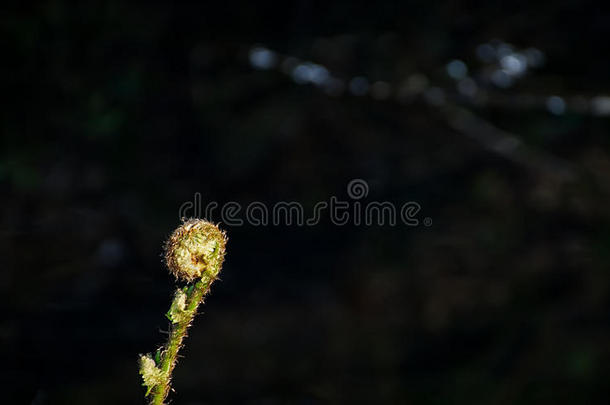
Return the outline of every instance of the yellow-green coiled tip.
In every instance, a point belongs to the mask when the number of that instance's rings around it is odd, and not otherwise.
[[[165,248],[165,257],[168,268],[176,278],[189,282],[199,278],[205,278],[216,279],[224,258],[225,248],[227,239],[225,234],[215,225],[207,221],[199,219],[190,219],[177,228],[166,243]]]

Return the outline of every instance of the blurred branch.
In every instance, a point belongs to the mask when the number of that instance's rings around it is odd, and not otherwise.
[[[442,110],[446,117],[448,123],[454,130],[471,138],[481,144],[484,148],[497,154],[516,164],[537,172],[542,172],[552,174],[566,181],[574,181],[577,176],[576,171],[569,162],[524,144],[518,136],[509,132],[500,129],[466,109],[453,104],[447,104]]]
[[[481,144],[485,149],[531,171],[552,175],[560,181],[574,181],[578,176],[578,170],[570,162],[525,144],[519,136],[501,129],[458,104],[462,102],[472,106],[491,105],[509,108],[546,110],[555,115],[561,115],[568,111],[578,114],[588,114],[600,116],[610,115],[610,97],[601,95],[590,97],[572,97],[566,98],[555,95],[543,96],[516,94],[505,96],[501,93],[494,94],[487,90],[479,90],[479,83],[467,74],[468,68],[462,61],[454,60],[447,65],[448,75],[455,80],[458,93],[439,87],[431,86],[426,75],[412,74],[399,86],[380,81],[370,84],[366,77],[360,75],[347,81],[331,73],[325,66],[309,61],[304,61],[289,55],[283,55],[261,46],[253,46],[250,51],[250,65],[258,70],[277,70],[290,77],[296,83],[302,85],[312,85],[319,88],[330,96],[338,96],[346,93],[356,96],[370,95],[374,100],[383,101],[393,99],[402,104],[409,104],[423,100],[443,114],[451,128]],[[528,67],[526,53],[539,54],[538,59],[543,59],[542,52],[535,50],[516,51],[510,44],[498,43],[494,51],[493,60],[487,61],[494,70],[487,80],[483,75],[483,85],[489,85],[486,80],[505,88],[526,74]],[[532,66],[540,66],[540,60],[536,64],[529,62]],[[486,44],[490,53],[493,46]]]

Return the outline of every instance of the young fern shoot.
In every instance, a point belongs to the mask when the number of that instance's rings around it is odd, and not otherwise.
[[[186,286],[176,289],[172,303],[166,315],[171,324],[168,340],[163,347],[157,350],[155,354],[140,355],[140,372],[151,405],[163,405],[171,389],[171,376],[176,364],[179,350],[182,346],[188,330],[197,312],[197,308],[209,291],[212,284],[218,277],[224,259],[227,237],[216,225],[204,220],[196,219],[190,219],[177,228],[165,244],[165,257],[168,268],[177,280],[186,281]]]

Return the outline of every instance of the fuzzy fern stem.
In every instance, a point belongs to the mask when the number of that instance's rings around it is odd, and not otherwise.
[[[200,220],[189,220],[176,230],[166,244],[166,257],[168,268],[179,279],[190,281],[187,285],[176,290],[170,309],[166,315],[171,323],[170,332],[166,344],[153,355],[140,355],[140,373],[143,379],[143,384],[147,389],[146,396],[150,396],[150,405],[163,405],[171,389],[171,377],[177,361],[179,351],[187,334],[188,329],[197,313],[198,307],[210,290],[211,285],[217,278],[221,268],[225,252],[226,236],[214,225],[208,222]]]
[[[167,397],[171,388],[171,377],[177,361],[178,353],[183,344],[183,341],[192,322],[197,312],[197,308],[202,301],[204,296],[208,293],[212,281],[205,280],[201,279],[189,288],[185,288],[186,292],[185,308],[182,312],[177,323],[173,323],[170,332],[167,343],[161,354],[161,361],[159,368],[163,374],[163,379],[153,389],[151,393],[151,404],[156,405],[162,405]]]

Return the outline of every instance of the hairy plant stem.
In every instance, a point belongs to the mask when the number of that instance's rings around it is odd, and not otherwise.
[[[163,405],[171,389],[171,377],[178,358],[178,354],[199,306],[210,289],[211,285],[218,277],[225,256],[226,234],[215,225],[207,221],[198,219],[192,219],[185,221],[175,230],[165,245],[165,258],[169,270],[178,279],[184,281],[187,285],[175,291],[173,300],[169,310],[166,314],[171,323],[168,339],[165,345],[152,354],[140,355],[139,362],[143,385],[147,388],[146,395],[152,405]]]
[[[197,313],[197,310],[205,295],[209,292],[211,284],[215,280],[205,276],[189,286],[183,288],[182,290],[186,295],[186,304],[179,321],[172,324],[167,343],[162,350],[161,355],[161,361],[159,368],[163,374],[162,379],[158,385],[153,388],[150,401],[151,405],[163,405],[171,389],[171,376],[176,364],[179,351],[187,334],[188,329]]]

